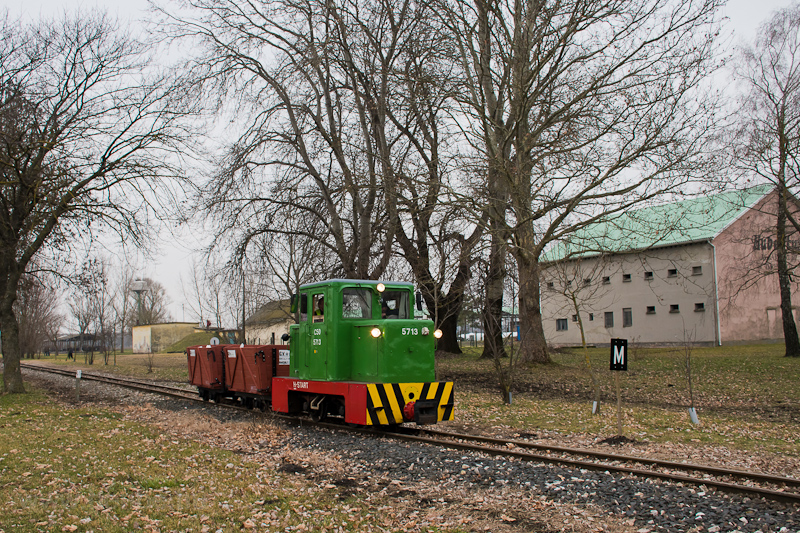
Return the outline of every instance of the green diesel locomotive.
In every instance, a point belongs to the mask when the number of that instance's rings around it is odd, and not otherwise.
[[[308,413],[317,420],[331,416],[343,418],[345,422],[362,425],[393,425],[412,421],[423,425],[453,419],[453,382],[437,382],[435,376],[434,353],[436,340],[441,334],[430,320],[414,318],[414,291],[411,283],[356,280],[331,280],[302,286],[292,302],[293,311],[299,313],[299,323],[291,326],[289,337],[290,356],[288,376],[275,376],[272,380],[272,410],[285,413]]]

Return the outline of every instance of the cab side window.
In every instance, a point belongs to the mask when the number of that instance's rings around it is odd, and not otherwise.
[[[308,308],[307,293],[301,293],[298,298],[299,304],[299,321],[304,323],[307,319],[308,315]]]
[[[312,297],[312,312],[313,322],[324,322],[325,307],[324,294],[313,294]]]

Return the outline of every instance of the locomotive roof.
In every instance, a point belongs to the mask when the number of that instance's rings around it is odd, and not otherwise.
[[[361,284],[373,286],[377,285],[379,283],[389,286],[413,287],[413,283],[402,281],[391,281],[371,280],[349,279],[340,279],[332,279],[301,285],[300,288],[302,289],[335,284],[342,284],[357,285]]]

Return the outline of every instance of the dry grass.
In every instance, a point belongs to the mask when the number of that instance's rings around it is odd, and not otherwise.
[[[688,416],[689,398],[686,363],[688,354],[683,348],[645,349],[633,346],[630,351],[629,371],[620,376],[624,434],[648,442],[722,445],[746,451],[766,451],[800,458],[800,360],[784,357],[782,344],[695,348],[688,353],[694,391],[694,405],[702,422],[696,427]],[[582,350],[564,350],[552,354],[553,363],[546,365],[517,366],[514,373],[513,405],[503,405],[491,362],[479,358],[481,348],[467,348],[464,355],[437,357],[437,378],[455,381],[457,422],[481,428],[506,428],[519,433],[555,432],[559,434],[603,438],[616,434],[616,397],[613,375],[608,369],[609,349],[589,349],[590,361],[601,383],[601,416],[591,416],[591,381]],[[188,381],[185,354],[158,354],[153,359],[153,373],[148,373],[147,354],[126,354],[117,356],[116,365],[85,365],[80,355],[75,362],[59,359],[56,364],[93,371],[180,382]]]

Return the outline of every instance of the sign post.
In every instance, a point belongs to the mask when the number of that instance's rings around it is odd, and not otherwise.
[[[619,371],[627,371],[627,339],[611,339],[610,360],[610,370],[615,372],[615,381],[617,400],[617,419],[618,435],[622,435],[621,397],[620,390]]]
[[[76,383],[75,381],[76,390],[75,388],[76,394],[76,402],[79,402],[80,390],[80,385],[82,374],[81,370],[80,369],[76,371]]]

